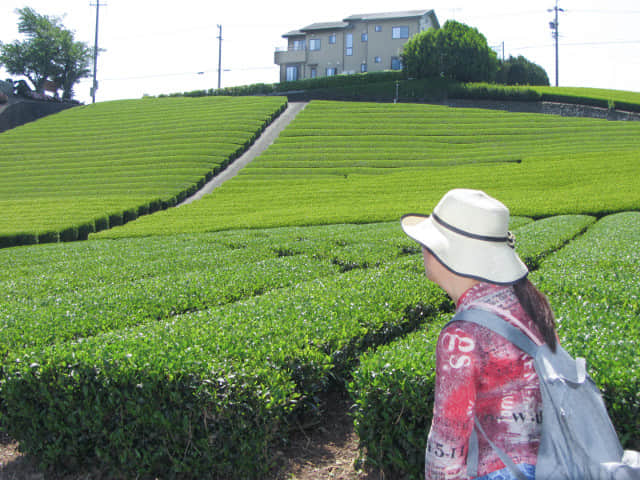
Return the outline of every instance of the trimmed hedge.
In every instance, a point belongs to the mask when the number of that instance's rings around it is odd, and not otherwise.
[[[415,329],[437,311],[445,296],[438,290],[428,287],[422,275],[389,266],[375,270],[353,271],[337,277],[311,281],[228,306],[55,345],[44,349],[33,348],[9,356],[5,363],[2,390],[3,428],[20,441],[21,448],[50,466],[67,471],[96,466],[118,476],[153,476],[191,478],[260,478],[272,465],[274,449],[287,437],[288,423],[295,421],[292,415],[315,403],[315,395],[350,372],[362,351]]]

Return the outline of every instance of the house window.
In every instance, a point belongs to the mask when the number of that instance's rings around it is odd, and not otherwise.
[[[367,71],[367,65],[366,63],[362,63],[361,66],[361,73],[366,73]]]
[[[313,67],[310,70],[310,78],[316,78],[317,76],[317,68]]]
[[[321,40],[319,39],[310,39],[309,42],[309,50],[312,51],[316,51],[320,50],[321,46]]]
[[[402,62],[400,57],[391,57],[391,70],[402,70]]]
[[[409,27],[407,26],[400,26],[398,27],[392,27],[392,39],[405,39],[409,37]]]
[[[375,63],[379,64],[380,62],[381,64],[381,58],[380,56],[376,56],[374,59]]]
[[[286,81],[294,81],[298,80],[298,67],[296,66],[288,66],[286,69]]]
[[[335,44],[336,42],[336,34],[330,34],[329,37],[329,44]]]
[[[381,32],[382,30],[382,25],[375,25],[375,32]]]
[[[294,40],[292,46],[292,48],[294,51],[305,50],[305,40]]]
[[[368,40],[368,33],[365,32],[361,34],[361,41],[363,42],[367,42]]]
[[[335,76],[337,73],[337,69],[334,67],[330,67],[326,69],[326,76]]]
[[[345,55],[348,56],[352,56],[353,54],[353,34],[349,33],[347,35],[346,33],[345,44],[346,49],[345,51]]]

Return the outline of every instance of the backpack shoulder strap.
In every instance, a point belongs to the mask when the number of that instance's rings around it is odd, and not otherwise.
[[[481,309],[469,309],[469,310],[458,312],[445,327],[456,321],[465,321],[474,323],[485,327],[502,336],[521,350],[533,357],[535,357],[539,347],[525,334],[519,329],[495,314]],[[511,458],[501,449],[490,440],[476,417],[474,417],[474,426],[470,440],[467,459],[467,472],[470,477],[477,477],[479,451],[476,431],[479,431],[493,450],[513,475],[519,480],[526,480],[526,475],[520,470],[516,466]]]
[[[458,312],[446,326],[455,321],[465,321],[478,324],[495,332],[514,344],[518,348],[534,358],[539,348],[526,334],[497,315],[489,311],[478,309],[471,309]]]

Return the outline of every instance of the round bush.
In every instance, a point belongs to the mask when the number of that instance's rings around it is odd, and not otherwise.
[[[60,235],[58,231],[48,231],[50,232],[45,232],[38,234],[38,243],[42,244],[47,243],[56,243],[60,241]]]
[[[137,209],[128,209],[123,212],[123,223],[127,223],[134,220],[138,217]]]
[[[137,213],[138,217],[149,214],[150,206],[148,203],[146,204],[140,205],[137,210]]]
[[[37,234],[33,233],[19,233],[17,234],[16,235],[16,245],[30,245],[37,244],[38,242],[38,238]]]
[[[7,234],[3,235],[0,235],[0,248],[4,248],[11,247],[16,245],[16,239],[14,234]]]
[[[117,213],[110,214],[109,217],[109,224],[110,228],[123,224],[123,216],[122,212],[115,212]]]
[[[78,239],[81,240],[86,240],[88,237],[90,233],[95,233],[96,229],[94,222],[88,222],[78,226]]]
[[[96,218],[94,222],[95,226],[95,230],[96,232],[108,229],[109,227],[109,218],[105,216],[106,217],[102,217]]]
[[[76,227],[70,227],[66,229],[65,229],[60,232],[60,240],[64,242],[74,241],[78,240],[78,228]]]

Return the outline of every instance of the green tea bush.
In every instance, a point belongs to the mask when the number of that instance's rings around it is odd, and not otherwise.
[[[344,225],[227,231],[218,233],[99,242],[78,243],[71,245],[41,245],[36,248],[0,251],[0,269],[13,272],[12,276],[0,280],[0,297],[5,299],[0,307],[0,343],[12,350],[45,346],[179,315],[235,302],[314,278],[327,278],[349,270],[378,267],[418,252],[419,248],[402,233],[397,222],[382,224]]]
[[[355,398],[355,411],[356,429],[362,454],[360,460],[373,469],[384,472],[385,477],[397,479],[416,479],[424,476],[424,460],[427,438],[432,419],[435,378],[435,348],[440,330],[451,315],[443,315],[430,322],[421,329],[362,357],[349,388]]]
[[[59,242],[60,238],[59,239],[60,235],[59,232],[55,231],[53,232],[48,232],[38,233],[38,243],[44,244],[45,243],[54,243]]]
[[[15,244],[18,245],[32,245],[37,243],[38,239],[37,234],[25,233],[20,233],[15,236]]]
[[[94,233],[96,230],[95,226],[95,222],[91,222],[83,223],[78,226],[78,240],[87,240],[88,236],[90,233]],[[39,237],[39,241],[40,243],[40,239]]]
[[[334,277],[313,280],[222,307],[67,342],[42,349],[28,349],[8,355],[2,385],[3,427],[20,441],[23,449],[48,465],[71,470],[94,464],[118,475],[193,478],[257,478],[271,466],[273,450],[285,436],[292,413],[313,402],[315,394],[342,380],[365,349],[386,342],[417,328],[435,313],[444,299],[441,292],[427,286],[424,277],[405,269],[390,266],[372,270],[361,270]]]
[[[575,237],[581,234],[596,221],[595,217],[580,215],[561,215],[540,220],[518,229],[517,234],[516,245],[522,259],[531,271],[538,268],[540,261],[552,253],[558,250]]]
[[[640,246],[640,212],[629,212],[609,216],[600,220],[582,236],[544,261],[541,268],[533,276],[534,280],[548,295],[558,319],[559,335],[564,346],[572,353],[587,358],[589,372],[603,392],[610,415],[624,444],[631,448],[640,449],[640,360],[638,356],[638,344],[640,337],[640,287],[638,281],[640,270],[640,257],[637,253]]]
[[[60,240],[64,242],[69,242],[78,240],[78,228],[74,226],[72,226],[62,230],[60,233]]]

